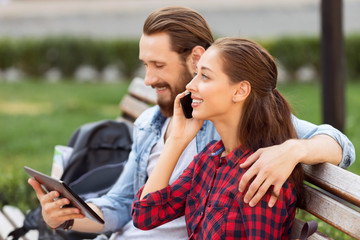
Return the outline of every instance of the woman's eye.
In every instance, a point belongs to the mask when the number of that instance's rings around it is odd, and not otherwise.
[[[207,78],[209,77],[204,74],[202,74],[202,78],[206,80],[207,79],[209,79]]]
[[[155,64],[156,68],[161,68],[165,66],[163,65],[156,65]]]

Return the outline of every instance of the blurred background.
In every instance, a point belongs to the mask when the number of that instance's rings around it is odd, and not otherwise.
[[[35,196],[26,182],[27,177],[22,168],[26,165],[50,174],[55,145],[65,145],[76,128],[85,123],[106,119],[114,119],[121,114],[118,105],[122,97],[126,92],[132,77],[144,77],[144,71],[138,59],[138,41],[141,35],[143,22],[151,11],[161,7],[178,5],[192,8],[200,12],[208,22],[216,37],[229,36],[238,36],[251,38],[261,43],[278,60],[279,74],[279,89],[285,95],[292,105],[295,113],[298,117],[317,124],[323,124],[321,94],[321,27],[320,0],[299,0],[295,1],[281,0],[220,0],[164,0],[0,0],[0,180],[0,207],[6,204],[16,205],[24,211],[36,205]],[[354,144],[357,152],[360,146],[360,111],[360,0],[343,0],[343,26],[346,64],[345,103],[345,123],[344,132]],[[359,162],[355,162],[348,170],[360,175]]]

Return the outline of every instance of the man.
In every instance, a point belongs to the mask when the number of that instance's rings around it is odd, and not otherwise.
[[[140,49],[139,58],[144,63],[146,70],[145,83],[156,89],[158,105],[147,110],[134,123],[134,141],[127,165],[112,190],[103,197],[89,200],[89,205],[105,219],[105,224],[101,225],[83,217],[76,208],[60,208],[70,202],[66,199],[59,199],[54,201],[58,195],[57,191],[45,194],[33,178],[28,181],[33,187],[42,206],[43,218],[50,227],[55,228],[59,226],[68,227],[72,225],[74,230],[88,232],[118,232],[115,239],[187,239],[185,220],[180,218],[150,231],[142,231],[134,228],[131,219],[131,206],[135,193],[146,181],[159,156],[167,136],[171,130],[171,117],[173,113],[173,103],[176,95],[184,90],[187,83],[191,80],[198,61],[201,56],[213,41],[211,32],[205,20],[196,12],[190,9],[178,7],[169,7],[152,12],[145,22],[139,45]],[[239,184],[240,191],[244,191],[249,180],[256,176],[245,196],[245,200],[254,206],[266,190],[273,185],[274,194],[269,203],[271,206],[276,200],[277,192],[290,174],[298,162],[313,164],[326,161],[345,167],[349,166],[355,159],[353,145],[342,133],[327,125],[316,126],[307,122],[299,120],[294,117],[293,122],[300,138],[307,138],[307,140],[295,139],[287,141],[280,145],[258,150],[241,167],[251,166]],[[205,121],[200,131],[184,151],[170,179],[170,184],[180,175],[190,162],[195,154],[203,149],[209,141],[220,138],[211,122]]]

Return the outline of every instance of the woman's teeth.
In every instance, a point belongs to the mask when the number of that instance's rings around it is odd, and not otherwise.
[[[193,98],[192,103],[198,104],[203,102],[203,100],[195,99],[194,100]]]

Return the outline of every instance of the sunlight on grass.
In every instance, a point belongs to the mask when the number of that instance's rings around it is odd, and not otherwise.
[[[53,108],[53,106],[49,103],[43,103],[23,102],[17,102],[1,101],[0,104],[0,113],[7,115],[34,115],[47,114],[52,112]]]

